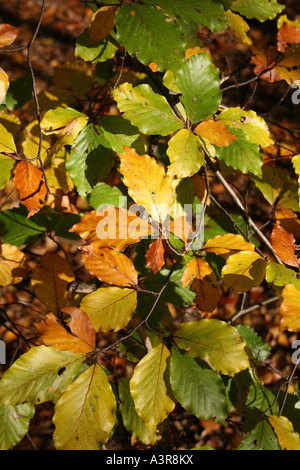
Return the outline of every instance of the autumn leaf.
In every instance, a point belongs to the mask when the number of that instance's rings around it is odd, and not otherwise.
[[[115,15],[118,9],[118,6],[111,5],[107,5],[100,8],[95,12],[90,21],[89,28],[89,35],[91,44],[92,44],[105,38],[109,35],[114,26],[114,21]]]
[[[16,247],[9,244],[0,244],[0,286],[7,286],[19,282],[22,278],[26,277],[28,273],[28,269],[26,267],[26,259],[25,254]]]
[[[266,271],[267,261],[254,251],[248,251],[242,251],[229,256],[226,263],[221,272],[223,281],[224,289],[226,291],[230,288],[232,288],[234,293],[241,293],[246,292],[252,288],[260,285],[264,278]]]
[[[169,231],[179,238],[184,241],[187,246],[188,241],[192,240],[194,237],[194,235],[192,227],[185,216],[179,216],[172,221],[169,226]]]
[[[210,313],[214,311],[218,304],[220,298],[220,294],[215,273],[208,263],[204,260],[198,257],[192,259],[187,265],[182,276],[182,284],[184,288],[192,281],[190,288],[190,290],[196,293],[195,301],[198,309],[205,313]]]
[[[299,218],[295,212],[289,209],[279,207],[279,208],[276,209],[275,214],[276,223],[281,226],[289,233],[293,235],[296,239],[300,239],[300,222]]]
[[[73,334],[71,334],[61,325],[57,321],[54,315],[50,313],[51,314],[46,315],[45,320],[34,324],[39,334],[45,345],[52,346],[56,349],[61,351],[65,350],[76,353],[82,353],[86,354],[92,351],[95,345],[95,331],[93,330],[94,334],[87,337],[80,334],[82,333],[83,325],[90,324],[90,328],[92,328],[88,317],[84,312],[80,311],[80,321],[81,325],[79,334],[75,334],[76,329],[71,321],[68,326],[69,326]],[[78,319],[74,321],[78,324]]]
[[[0,104],[2,103],[5,97],[8,90],[10,84],[8,75],[7,75],[5,71],[0,67]]]
[[[300,442],[299,433],[295,432],[293,426],[291,422],[288,418],[284,416],[270,415],[268,418],[278,438],[282,448],[282,450],[300,450]]]
[[[294,284],[289,284],[284,287],[281,295],[282,295],[283,302],[281,304],[279,309],[282,319],[280,324],[282,329],[286,329],[289,331],[296,332],[300,331],[300,314],[299,310],[300,300],[300,290],[297,289]]]
[[[288,233],[284,228],[277,224],[273,224],[273,228],[270,240],[275,254],[286,264],[290,266],[297,267],[299,266],[299,260],[295,252],[296,248],[295,240],[292,234]]]
[[[214,253],[226,259],[233,254],[237,253],[241,251],[254,251],[255,248],[253,244],[245,241],[245,240],[240,234],[234,234],[228,233],[224,235],[219,235],[215,237],[208,240],[202,248],[202,250],[208,253]]]
[[[83,263],[90,273],[95,276],[100,280],[118,286],[128,286],[137,285],[138,280],[138,276],[131,260],[125,255],[107,247],[98,248],[92,245],[81,247]]]
[[[0,25],[0,47],[8,46],[14,42],[18,34],[19,30],[18,28],[8,24],[2,23]]]
[[[39,263],[33,271],[31,281],[34,288],[34,291],[39,300],[45,304],[48,309],[48,311],[53,313],[57,316],[61,314],[61,309],[67,305],[68,301],[68,294],[67,287],[69,283],[75,280],[74,273],[69,263],[59,255],[48,252],[42,256]]]
[[[145,207],[148,213],[157,221],[162,223],[168,215],[173,199],[173,190],[170,176],[166,175],[163,167],[158,165],[154,158],[147,155],[138,155],[134,148],[124,147],[124,152],[120,156],[121,163],[120,167],[120,171],[124,178],[123,181],[128,188],[129,195],[133,198],[136,203]]]
[[[163,241],[161,237],[159,237],[150,244],[148,249],[146,253],[146,264],[152,271],[155,274],[162,268],[165,263],[164,256],[164,250]]]
[[[30,162],[24,160],[18,163],[13,171],[13,183],[15,188],[20,194],[20,199],[23,205],[25,205],[29,212],[26,218],[30,217],[36,213],[44,206],[48,192],[46,185],[44,181],[42,171]]]
[[[235,13],[228,9],[225,13],[228,21],[229,23],[230,28],[238,39],[239,39],[244,43],[249,45],[253,44],[251,39],[247,34],[250,28],[247,22],[239,15]]]
[[[197,135],[207,139],[210,143],[221,147],[225,147],[229,145],[233,141],[238,138],[232,133],[228,131],[225,125],[219,122],[211,120],[207,120],[209,121],[204,121],[197,125],[194,131]]]

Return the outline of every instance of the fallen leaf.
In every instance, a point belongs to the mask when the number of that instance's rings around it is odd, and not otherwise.
[[[24,160],[17,163],[17,164],[13,171],[13,183],[15,188],[20,194],[20,199],[23,205],[25,205],[29,212],[26,218],[30,217],[36,213],[44,206],[48,192],[43,177],[43,172],[30,162]]]
[[[275,224],[274,223],[272,233],[270,238],[273,249],[275,253],[284,263],[294,267],[299,267],[299,260],[295,253],[296,247],[295,240],[292,234],[288,233],[282,226]]]

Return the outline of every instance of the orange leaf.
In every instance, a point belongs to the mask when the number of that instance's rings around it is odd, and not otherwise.
[[[277,37],[277,46],[279,51],[284,52],[285,52],[287,46],[291,44],[300,43],[300,30],[295,26],[288,23],[284,23],[284,25],[279,29]]]
[[[71,334],[62,326],[57,322],[53,314],[47,314],[44,322],[35,323],[35,326],[44,343],[48,346],[52,346],[56,349],[61,350],[67,350],[71,352],[79,352],[85,354],[91,352],[95,347],[91,345],[95,343],[90,344],[84,340]]]
[[[155,274],[160,270],[165,263],[164,256],[164,248],[162,238],[160,237],[154,241],[150,244],[146,254],[146,263],[147,265],[152,271]]]
[[[6,46],[9,45],[14,42],[18,34],[19,30],[17,27],[11,26],[12,25],[2,23],[1,25],[0,23],[0,47]]]
[[[194,238],[192,228],[185,216],[179,216],[170,223],[169,230],[175,235],[180,238],[186,243]]]
[[[299,268],[299,261],[295,253],[296,247],[295,240],[292,234],[288,233],[284,228],[279,225],[274,224],[271,236],[271,243],[274,251],[277,256],[285,263],[291,266]]]
[[[148,222],[125,209],[107,206],[103,208],[100,212],[96,211],[91,211],[84,216],[79,223],[73,226],[69,231],[76,233],[89,244],[95,245],[97,247],[111,247],[123,251],[128,245],[136,243],[145,237],[151,234],[151,227]]]
[[[224,124],[211,120],[207,121],[204,121],[197,125],[198,126],[194,129],[194,133],[204,138],[208,139],[211,144],[214,144],[220,147],[225,147],[229,145],[233,141],[237,139],[234,133],[229,132]]]
[[[279,60],[282,55],[277,49],[276,46],[271,45],[271,46],[266,45],[264,41],[260,41],[252,46],[252,51],[254,55],[251,60],[251,63],[255,64],[254,73],[260,76],[261,79],[268,81],[272,83],[278,81],[282,79],[280,75],[273,70],[273,68]],[[263,72],[267,69],[269,70],[264,73]]]
[[[68,324],[69,328],[70,328],[73,335],[80,339],[89,345],[95,345],[96,337],[95,330],[86,312],[76,307],[69,306],[62,308],[62,311],[71,316],[71,320]]]
[[[300,238],[300,221],[296,213],[289,209],[283,208],[278,208],[275,213],[276,223],[281,226],[288,232],[292,234],[298,241]]]
[[[99,280],[118,286],[126,286],[137,285],[138,276],[131,260],[123,254],[107,247],[98,248],[92,245],[81,247],[83,263],[92,275],[96,276]]]
[[[48,193],[43,177],[43,172],[30,162],[24,160],[19,162],[16,166],[13,172],[13,183],[15,188],[20,194],[20,199],[29,211],[27,218],[31,217],[43,207],[46,201],[47,191]]]
[[[109,35],[114,26],[114,20],[116,12],[117,12],[118,6],[104,6],[97,10],[92,17],[90,21],[89,30],[89,35],[91,44],[92,44],[105,38]]]

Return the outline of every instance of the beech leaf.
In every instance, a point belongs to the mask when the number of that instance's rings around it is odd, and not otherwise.
[[[226,292],[231,287],[235,293],[241,293],[249,291],[251,288],[256,287],[261,284],[265,276],[266,272],[267,261],[254,251],[248,251],[241,251],[229,256],[226,263],[221,272],[223,281],[224,289]]]
[[[236,135],[228,131],[225,125],[220,122],[211,120],[206,120],[208,121],[203,121],[199,124],[198,124],[194,130],[196,134],[208,140],[210,143],[220,147],[225,147],[229,145],[233,141],[237,139]]]
[[[283,416],[271,415],[268,418],[279,440],[282,450],[300,450],[300,442],[299,433],[295,432],[292,424],[287,417]]]
[[[161,237],[160,237],[154,241],[150,244],[148,249],[146,253],[146,264],[152,271],[155,274],[162,268],[165,263],[164,256],[164,250],[163,241]]]
[[[89,28],[89,35],[91,43],[92,44],[105,38],[109,35],[114,26],[114,20],[118,7],[113,5],[108,5],[102,7],[95,12],[90,21]]]
[[[0,47],[8,46],[14,42],[18,34],[19,30],[18,28],[8,24],[2,23],[0,25]]]
[[[292,234],[288,233],[284,228],[277,224],[273,224],[273,228],[270,240],[275,254],[287,265],[295,267],[299,267],[299,260],[295,252],[296,248],[295,240]]]
[[[42,171],[30,162],[26,161],[19,161],[13,171],[13,183],[15,188],[20,194],[20,199],[23,205],[25,205],[29,212],[26,218],[30,217],[36,213],[44,206],[48,192],[46,185],[44,181]]]
[[[280,324],[282,329],[286,329],[289,331],[296,332],[300,331],[300,316],[299,312],[300,298],[300,290],[292,283],[285,286],[281,294],[283,300],[280,306],[279,310],[282,318]]]

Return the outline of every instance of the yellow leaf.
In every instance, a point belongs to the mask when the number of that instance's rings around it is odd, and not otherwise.
[[[298,187],[299,205],[300,208],[300,155],[297,155],[292,158],[292,162],[296,175],[297,173],[298,179]]]
[[[113,286],[108,286],[106,287],[102,287],[95,291],[85,296],[81,302],[80,306],[87,314],[93,326],[97,332],[100,330],[107,332],[113,330],[118,331],[126,326],[130,320],[137,304],[137,294],[135,290]]]
[[[27,270],[25,264],[25,254],[16,247],[8,244],[1,244],[0,249],[0,286],[7,286],[18,282],[27,275]]]
[[[283,416],[270,415],[268,418],[277,436],[283,451],[284,450],[300,450],[300,444],[299,433],[295,432],[292,424],[289,419]]]
[[[38,155],[40,138],[39,131],[39,127],[37,119],[26,126],[22,133],[21,142],[22,149],[25,157],[30,159],[35,157]],[[43,136],[40,154],[43,161],[46,157],[47,153],[51,146],[51,136]]]
[[[247,34],[250,28],[248,24],[246,22],[241,16],[237,14],[232,12],[231,10],[227,10],[225,13],[230,26],[230,28],[238,39],[239,39],[244,43],[250,45],[252,44],[252,40],[250,38]]]
[[[75,276],[71,267],[67,261],[58,255],[47,252],[41,259],[39,264],[35,268],[32,275],[31,282],[34,287],[34,291],[39,300],[44,303],[50,312],[52,312],[56,315],[60,314],[62,308],[66,306],[68,302],[68,297],[67,284],[75,280]]]
[[[2,103],[6,95],[7,91],[9,87],[9,78],[5,71],[0,67],[0,104]]]
[[[224,289],[226,291],[230,288],[232,288],[234,293],[242,293],[248,291],[252,288],[261,284],[265,276],[267,263],[260,255],[252,251],[243,251],[233,254],[228,257],[226,265],[223,267],[221,272],[223,281]]]
[[[204,153],[202,148],[202,144],[198,136],[186,129],[181,129],[169,140],[168,145],[167,154],[170,160],[170,165],[168,169],[168,174],[172,177],[176,175],[179,178],[183,178],[192,176],[197,173],[203,164],[204,160]]]
[[[45,135],[54,134],[61,134],[66,136],[71,135],[76,138],[81,130],[87,125],[88,118],[85,114],[81,113],[74,109],[69,107],[67,108],[57,108],[46,112],[41,122],[41,129]]]
[[[234,234],[228,233],[224,235],[219,235],[211,239],[206,242],[202,249],[203,250],[209,253],[214,253],[226,259],[230,256],[241,251],[254,251],[255,248],[253,244],[245,241],[245,240],[240,234]]]
[[[0,152],[5,153],[12,153],[12,154],[17,151],[16,146],[12,135],[1,123],[0,125]],[[10,157],[5,157],[8,158]]]
[[[155,159],[147,155],[138,155],[134,148],[124,147],[124,152],[120,157],[121,160],[120,171],[124,178],[123,182],[128,187],[129,193],[136,203],[144,206],[148,213],[157,221],[162,223],[168,215],[173,199],[173,194],[172,181],[170,176],[166,175],[163,167],[158,165]]]
[[[297,289],[294,284],[288,284],[283,288],[282,295],[283,301],[281,305],[279,310],[282,318],[281,323],[281,328],[289,331],[296,332],[300,331],[300,290]]]
[[[114,26],[114,20],[118,7],[119,6],[109,5],[108,6],[104,6],[97,10],[92,17],[90,21],[89,28],[89,35],[91,44],[92,44],[105,38],[109,35]]]
[[[151,349],[136,366],[133,376],[130,381],[130,389],[137,413],[145,424],[149,431],[154,430],[158,424],[164,420],[174,408],[175,404],[171,398],[167,394],[167,387],[164,379],[164,375],[167,365],[167,360],[170,354],[165,345],[161,344]]]

